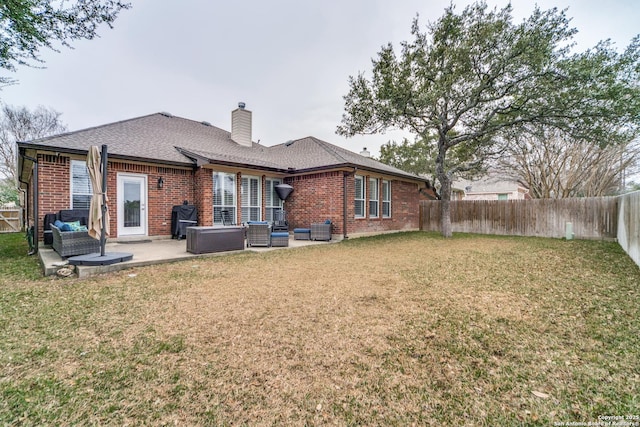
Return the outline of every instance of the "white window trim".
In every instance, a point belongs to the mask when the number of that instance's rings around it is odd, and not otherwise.
[[[273,215],[270,215],[270,212],[272,212],[276,209],[283,209],[283,202],[278,196],[274,189],[275,186],[283,183],[283,180],[280,178],[265,178],[265,195],[270,193],[271,203],[270,205],[265,197],[265,219],[269,221],[274,221]]]
[[[237,192],[237,175],[233,173],[230,173],[218,171],[214,171],[212,177],[212,185],[213,195],[212,206],[213,210],[212,212],[213,216],[212,220],[213,224],[216,224],[215,220],[215,210],[217,206],[222,209],[227,208],[233,208],[234,216],[232,219],[234,223],[237,219],[237,199],[238,195]],[[233,206],[224,204],[218,205],[215,204],[215,183],[214,181],[216,176],[233,176]],[[223,193],[221,202],[224,203],[224,191]],[[222,218],[221,220],[217,224],[222,224]]]
[[[392,214],[392,209],[391,202],[392,198],[391,187],[391,181],[389,180],[382,180],[382,210],[381,215],[382,213],[382,218],[391,218]],[[388,191],[388,200],[385,199],[384,188],[385,184],[387,185]],[[385,214],[384,206],[386,202],[389,205],[388,214]]]
[[[370,193],[368,194],[369,210],[369,218],[376,218],[376,219],[380,217],[380,179],[371,177],[369,179],[369,191],[371,192],[375,184],[375,188],[374,199]],[[373,210],[371,208],[371,203],[375,203],[376,209],[376,213],[372,214]]]
[[[89,196],[90,199],[93,194],[91,181],[87,167],[86,165],[86,161],[78,160],[71,160],[70,171],[70,191],[69,198],[70,196],[69,206],[71,206],[71,209],[74,209],[73,201],[74,195]],[[87,177],[91,191],[90,193],[75,192],[74,183],[74,174],[73,170],[75,165],[79,165],[77,164],[81,164],[84,166],[87,173]]]
[[[250,183],[252,179],[257,181],[258,188],[258,192],[257,197],[258,205],[253,205],[249,204],[251,200],[250,193],[247,197],[246,203],[249,203],[245,205],[245,197],[241,197],[241,218],[244,218],[244,212],[245,208],[249,210],[256,208],[258,209],[258,217],[257,221],[262,221],[262,181],[261,177],[257,176],[247,175],[243,175],[240,180],[241,192],[242,190],[242,180],[247,179]],[[249,192],[251,186],[249,183]],[[248,218],[247,221],[251,221]]]
[[[367,210],[366,185],[366,181],[365,176],[355,175],[354,185],[359,179],[362,184],[362,197],[363,198],[359,199],[355,197],[355,186],[354,189],[354,217],[357,219],[361,219],[366,218]],[[355,214],[355,205],[357,201],[361,201],[363,206],[363,210],[362,215]]]

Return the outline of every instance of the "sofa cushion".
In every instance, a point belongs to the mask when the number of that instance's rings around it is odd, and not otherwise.
[[[80,225],[87,225],[88,223],[89,209],[73,209],[71,210],[60,210],[57,215],[57,219],[61,220],[63,222],[69,222],[80,221]]]

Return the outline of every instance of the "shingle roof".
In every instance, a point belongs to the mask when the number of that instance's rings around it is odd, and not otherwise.
[[[240,145],[231,140],[231,133],[209,124],[178,117],[165,113],[158,113],[104,125],[21,143],[20,147],[53,148],[63,151],[87,151],[91,145],[107,144],[110,157],[133,158],[163,163],[174,164],[193,165],[196,158],[214,163],[237,165],[288,172],[292,169],[299,171],[313,170],[344,166],[363,168],[417,180],[425,181],[417,176],[349,151],[313,137],[308,137],[270,147],[254,143],[249,147]]]

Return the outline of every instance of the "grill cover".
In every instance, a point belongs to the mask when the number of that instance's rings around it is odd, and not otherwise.
[[[171,224],[171,232],[172,238],[182,239],[186,237],[186,226],[197,226],[197,208],[193,205],[177,205],[172,207]]]

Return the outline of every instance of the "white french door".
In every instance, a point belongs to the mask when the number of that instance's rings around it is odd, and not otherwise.
[[[147,176],[145,175],[119,173],[117,177],[117,210],[118,236],[147,235]]]

